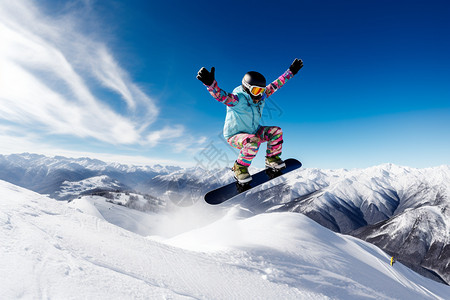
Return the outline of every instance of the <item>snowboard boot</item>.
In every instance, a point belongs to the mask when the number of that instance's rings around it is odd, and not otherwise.
[[[234,172],[234,176],[237,181],[241,184],[244,184],[250,182],[252,179],[248,171],[248,167],[246,166],[241,165],[236,161],[232,169]]]
[[[266,168],[274,170],[280,170],[286,167],[286,166],[283,160],[277,155],[275,156],[266,157],[265,163],[266,167]]]

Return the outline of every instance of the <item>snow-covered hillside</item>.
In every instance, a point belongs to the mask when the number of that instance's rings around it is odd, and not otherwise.
[[[234,180],[230,169],[212,170],[207,170],[196,167],[194,168],[183,169],[167,174],[161,174],[154,177],[146,183],[146,187],[142,187],[142,191],[152,195],[156,195],[160,198],[173,203],[179,206],[189,206],[193,204],[203,197],[207,192],[221,186]]]
[[[240,206],[255,214],[269,212],[294,212],[306,215],[320,224],[334,231],[359,237],[375,244],[425,276],[450,283],[450,231],[435,228],[449,228],[450,220],[450,165],[424,169],[418,169],[387,164],[369,168],[349,170],[299,169],[236,197],[230,203]],[[73,199],[86,194],[102,195],[116,199],[123,197],[118,203],[144,211],[158,211],[172,207],[196,205],[207,191],[232,181],[232,174],[229,169],[215,170],[156,166],[142,167],[109,164],[88,158],[75,159],[28,154],[0,156],[0,178],[57,199]],[[118,195],[112,195],[110,191],[117,191]],[[398,227],[388,224],[403,224]],[[130,191],[130,195],[120,195]],[[420,230],[429,226],[430,230]],[[251,174],[258,170],[250,169]]]
[[[301,214],[289,212],[254,214],[237,205],[214,207],[198,202],[193,206],[164,213],[146,214],[93,197],[84,197],[68,203],[51,199],[0,180],[0,279],[0,296],[4,299],[29,298],[60,298],[121,299],[128,298],[217,299],[363,299],[448,299],[450,287],[422,277],[399,263],[389,266],[389,257],[376,247],[354,238],[337,234],[317,224]]]
[[[55,192],[58,199],[70,199],[75,198],[80,195],[99,190],[111,191],[120,190],[120,191],[125,190],[128,188],[115,179],[113,179],[106,175],[92,177],[78,181],[66,181],[62,182],[61,186],[59,191]]]

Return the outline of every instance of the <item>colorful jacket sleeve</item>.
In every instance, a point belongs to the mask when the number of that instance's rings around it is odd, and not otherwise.
[[[289,69],[285,72],[279,77],[274,81],[267,86],[265,92],[268,98],[270,96],[281,87],[290,79],[295,75],[293,74]]]
[[[227,93],[227,92],[219,88],[216,80],[214,80],[213,85],[212,83],[209,87],[208,85],[207,88],[211,95],[218,101],[228,106],[235,106],[238,102],[239,100],[237,96],[231,93]]]

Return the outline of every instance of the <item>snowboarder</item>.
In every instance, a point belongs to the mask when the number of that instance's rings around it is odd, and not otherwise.
[[[197,77],[207,88],[211,95],[218,101],[224,103],[227,107],[227,111],[223,133],[225,138],[230,145],[240,150],[239,155],[232,169],[237,180],[242,184],[250,182],[252,178],[248,172],[248,168],[259,149],[261,143],[268,142],[267,147],[265,164],[267,168],[275,169],[282,169],[285,165],[280,157],[282,150],[283,137],[281,128],[277,126],[261,126],[260,123],[265,102],[265,100],[281,87],[299,71],[303,66],[302,60],[296,58],[287,70],[273,82],[266,86],[266,80],[264,76],[258,72],[252,71],[245,74],[242,80],[242,84],[234,89],[231,94],[219,88],[215,76],[215,69],[213,66],[210,71],[203,67],[199,71]]]
[[[394,256],[392,256],[390,261],[390,265],[393,266],[395,262]]]

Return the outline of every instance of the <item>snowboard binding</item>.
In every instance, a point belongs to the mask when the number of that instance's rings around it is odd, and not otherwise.
[[[239,192],[240,193],[247,190],[251,188],[252,177],[251,176],[245,179],[244,181],[240,180],[235,176],[234,175],[234,179],[236,180],[236,187]]]
[[[278,159],[274,162],[270,162],[268,159],[270,158],[266,158],[266,167],[265,172],[269,177],[271,179],[275,178],[283,174],[282,170],[286,169],[286,165],[285,162],[278,158],[280,157],[276,156],[276,159]]]
[[[286,168],[287,167],[279,168],[270,168],[266,167],[265,172],[270,179],[273,179],[283,174],[282,170]]]
[[[236,188],[239,193],[241,193],[248,190],[252,188],[251,184],[250,183],[251,181],[245,183],[241,183],[238,181],[236,181]]]

